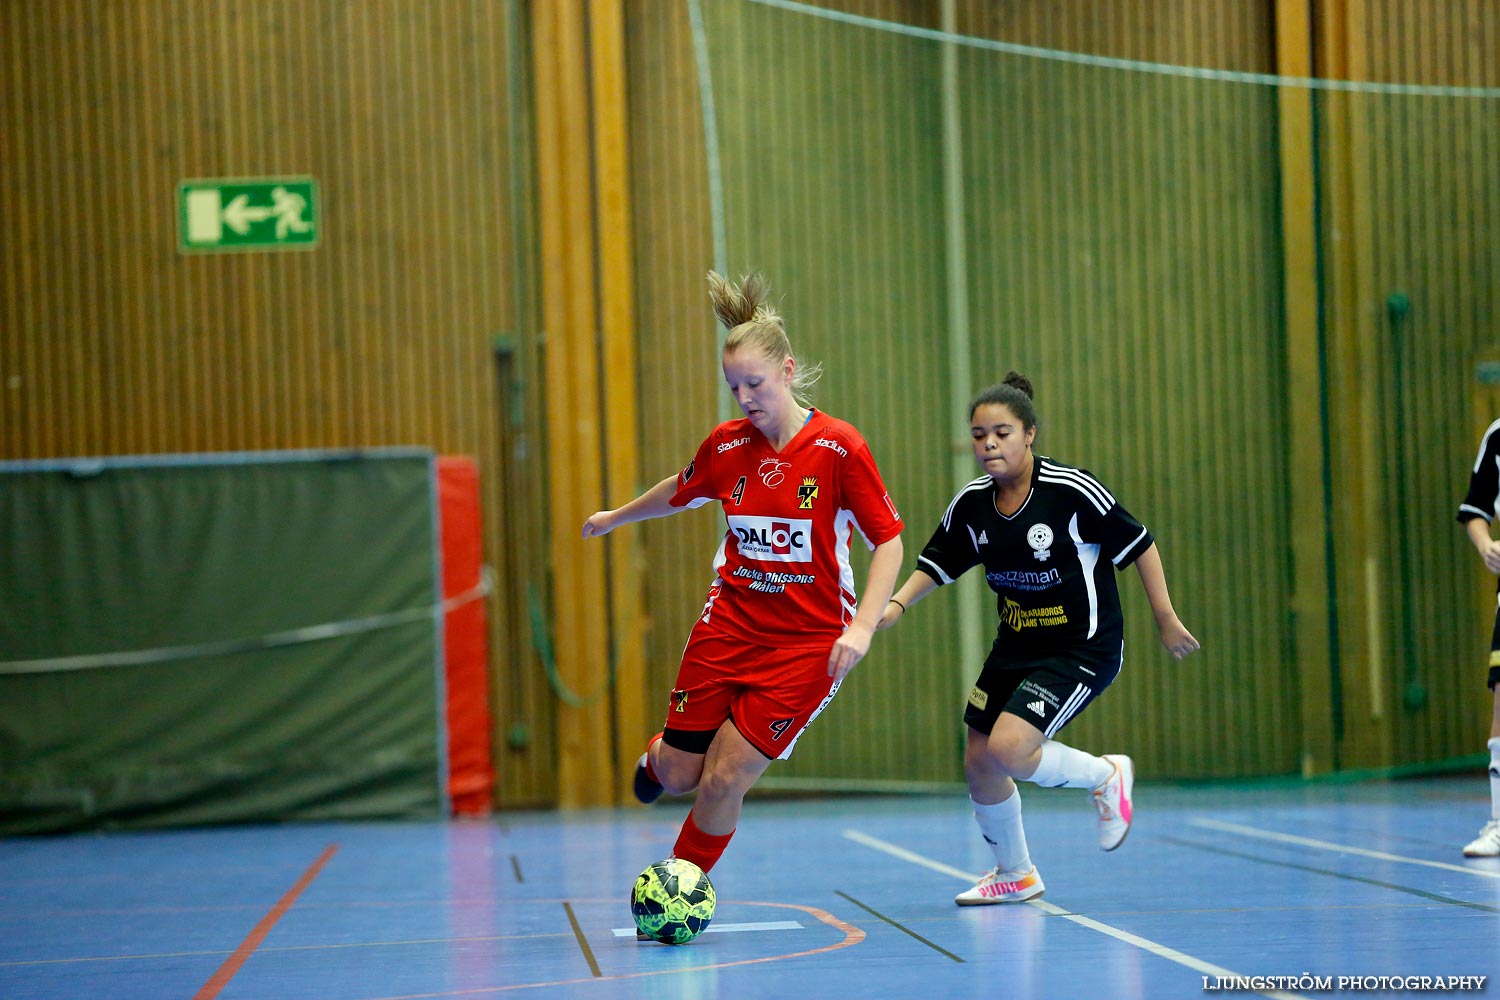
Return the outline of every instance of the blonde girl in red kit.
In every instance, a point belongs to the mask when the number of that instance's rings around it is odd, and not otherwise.
[[[719,859],[738,825],[745,794],[774,759],[787,759],[801,734],[837,692],[841,681],[865,655],[902,564],[901,521],[863,437],[852,425],[811,407],[805,392],[820,373],[816,366],[799,367],[779,313],[767,303],[768,287],[758,275],[733,284],[711,271],[708,276],[714,310],[729,332],[721,355],[724,378],[743,416],[716,426],[684,469],[619,508],[595,512],[583,525],[584,538],[603,535],[617,527],[717,501],[723,508],[727,528],[713,561],[715,574],[698,620],[691,631],[667,706],[663,730],[651,739],[636,768],[635,793],[645,803],[662,794],[698,793],[674,847],[674,855],[709,871]],[[857,599],[848,550],[856,530],[872,551],[863,601]]]

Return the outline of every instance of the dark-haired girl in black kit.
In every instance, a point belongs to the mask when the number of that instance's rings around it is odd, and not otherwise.
[[[985,475],[967,484],[950,503],[911,575],[887,605],[878,627],[887,629],[938,586],[951,582],[975,565],[982,565],[999,607],[998,634],[967,702],[966,778],[979,830],[992,848],[996,864],[975,886],[955,897],[960,906],[1022,901],[1041,895],[1045,887],[1029,855],[1015,780],[1088,789],[1098,812],[1100,847],[1108,852],[1123,843],[1132,821],[1133,761],[1125,755],[1093,756],[1052,738],[1117,677],[1123,660],[1123,615],[1112,569],[1136,565],[1164,646],[1178,660],[1200,647],[1174,612],[1154,538],[1090,473],[1032,453],[1036,422],[1031,381],[1013,370],[997,385],[982,392],[970,406],[972,448]]]
[[[1500,544],[1491,535],[1491,524],[1500,512],[1500,419],[1489,426],[1483,437],[1471,472],[1468,490],[1458,512],[1458,517],[1486,570],[1500,575]],[[1492,695],[1493,711],[1487,746],[1490,756],[1488,769],[1491,798],[1491,816],[1476,838],[1462,849],[1466,857],[1500,857],[1500,597],[1497,597],[1497,608],[1488,665],[1488,685]]]

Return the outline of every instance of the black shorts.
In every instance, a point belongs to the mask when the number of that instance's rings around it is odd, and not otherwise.
[[[1500,682],[1500,598],[1497,598],[1497,608],[1489,659],[1488,687],[1493,691]]]
[[[1123,664],[1120,656],[1102,660],[1079,657],[1053,657],[1021,662],[1005,660],[992,651],[971,691],[963,719],[968,727],[986,735],[991,732],[1001,712],[1007,711],[1031,723],[1049,738],[1053,737],[1113,682]]]

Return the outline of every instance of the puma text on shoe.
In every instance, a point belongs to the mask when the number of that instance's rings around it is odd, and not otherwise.
[[[1023,872],[1001,872],[998,867],[987,872],[975,886],[957,895],[954,901],[961,906],[985,905],[1024,901],[1041,896],[1046,889],[1034,865]]]

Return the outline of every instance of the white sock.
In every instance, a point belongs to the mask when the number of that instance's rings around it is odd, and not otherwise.
[[[1005,800],[994,804],[981,804],[971,798],[971,804],[982,835],[990,845],[997,864],[1002,872],[1024,871],[1032,866],[1022,823],[1020,794],[1018,790]]]
[[[1500,821],[1500,737],[1488,739],[1488,747],[1490,752],[1489,779],[1492,801],[1492,819]]]
[[[1113,773],[1113,765],[1101,757],[1092,755],[1052,740],[1042,743],[1040,760],[1032,776],[1024,779],[1045,787],[1094,788],[1108,780]]]

